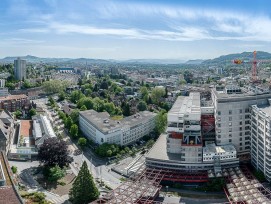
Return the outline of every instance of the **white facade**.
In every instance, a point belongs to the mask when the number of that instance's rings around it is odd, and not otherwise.
[[[140,140],[143,136],[147,135],[154,130],[155,126],[155,118],[156,114],[146,111],[141,112],[129,117],[127,117],[121,120],[111,120],[109,114],[104,112],[102,113],[98,113],[92,109],[87,111],[81,111],[79,115],[79,126],[81,130],[85,135],[88,138],[98,144],[107,143],[123,145],[127,145]]]
[[[19,58],[16,59],[18,60],[14,60],[14,71],[15,77],[17,80],[21,80],[26,79],[26,60],[23,60]]]
[[[214,144],[209,144],[204,147],[203,148],[203,162],[207,162],[214,161],[215,156],[216,157],[219,157],[220,161],[230,159],[235,159],[237,158],[236,154],[236,150],[233,145],[229,145],[231,144],[221,146],[217,146]]]
[[[5,79],[0,79],[0,88],[4,88],[5,86]]]
[[[222,145],[233,144],[237,150],[239,156],[241,156],[247,160],[249,159],[250,149],[251,132],[250,127],[250,113],[249,109],[251,105],[258,104],[267,104],[268,100],[267,99],[271,97],[271,94],[267,93],[262,94],[258,95],[252,92],[244,92],[236,94],[228,94],[223,91],[216,91],[214,88],[212,91],[212,98],[214,105],[216,130],[216,145]]]
[[[271,181],[271,109],[270,105],[262,106],[252,105],[251,116],[251,162],[254,167],[258,170],[262,171],[269,182]]]
[[[8,88],[0,88],[0,97],[4,97],[9,95]]]
[[[180,154],[181,159],[183,162],[194,163],[202,162],[202,148],[201,127],[200,122],[201,118],[200,97],[199,93],[193,92],[195,93],[190,93],[189,97],[182,96],[178,97],[178,98],[172,108],[168,113],[167,144],[167,152],[172,153],[176,153]]]

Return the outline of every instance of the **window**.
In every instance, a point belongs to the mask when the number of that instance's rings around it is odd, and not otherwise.
[[[218,138],[221,138],[221,135],[217,135]]]
[[[229,134],[229,137],[232,137],[232,134]]]
[[[242,121],[241,122],[240,120],[239,125],[242,125]]]
[[[229,121],[232,121],[232,117],[229,117]]]
[[[238,144],[241,146],[242,146],[242,143]]]
[[[245,111],[245,113],[249,113],[249,108],[246,108]]]
[[[239,150],[242,151],[242,147],[240,147]]]
[[[242,115],[241,116],[240,114],[239,119],[242,120]]]
[[[219,114],[217,115],[221,115],[221,111],[216,112]]]
[[[232,139],[229,139],[229,142],[232,142]]]
[[[240,108],[239,113],[242,113],[242,109],[241,110]]]
[[[218,127],[221,127],[221,125],[222,124],[218,123]]]
[[[229,114],[231,115],[232,114],[232,110],[229,110]]]
[[[238,139],[241,141],[242,141],[242,138]]]
[[[241,133],[240,131],[239,136],[242,136],[242,132]]]
[[[240,127],[239,130],[242,131],[242,127]]]
[[[229,128],[229,132],[232,132],[232,128]]]
[[[229,126],[232,126],[232,123],[230,121]]]

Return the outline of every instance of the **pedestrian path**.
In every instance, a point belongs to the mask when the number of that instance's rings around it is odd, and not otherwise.
[[[68,200],[69,199],[68,195],[63,195],[65,196],[50,198],[49,200],[47,197],[47,200],[55,204],[62,204],[66,202],[68,203],[67,199]]]

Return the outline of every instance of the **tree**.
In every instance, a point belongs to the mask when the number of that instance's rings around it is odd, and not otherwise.
[[[84,104],[85,106],[89,111],[89,109],[93,109],[94,107],[94,103],[92,99],[93,98],[87,97],[83,98],[81,98],[77,103],[77,107],[80,108],[81,108]]]
[[[29,112],[30,117],[34,116],[35,114],[36,116],[36,110],[33,108],[31,108]]]
[[[65,167],[63,166],[68,166],[68,164],[72,162],[73,159],[69,156],[68,147],[67,143],[65,141],[57,139],[58,138],[47,138],[49,139],[45,139],[43,144],[40,147],[38,153],[38,160],[46,166],[48,167],[52,167],[57,165],[61,168]]]
[[[80,99],[85,97],[85,96],[81,91],[77,90],[76,91],[72,91],[70,98],[73,103],[77,103]]]
[[[88,167],[86,161],[84,161],[82,167],[81,167],[77,177],[76,178],[69,193],[70,201],[74,204],[86,204],[91,202],[95,200],[99,197],[99,192],[93,180],[93,178],[88,169]]]
[[[78,137],[78,126],[76,124],[72,124],[72,125],[69,132],[70,132],[71,136],[75,138]]]
[[[17,167],[16,166],[12,166],[11,169],[14,175],[15,174],[17,173]]]
[[[84,111],[88,109],[87,108],[84,104],[82,107],[81,105],[80,111]]]
[[[16,118],[20,118],[18,117],[22,116],[22,112],[20,110],[16,110],[14,114]]]
[[[61,91],[58,95],[58,99],[59,101],[63,101],[65,99],[66,95],[64,91]]]
[[[56,166],[49,168],[48,180],[52,182],[55,182],[64,177],[66,172],[65,169],[61,169],[57,164]]]
[[[87,142],[86,138],[82,137],[80,139],[79,137],[78,144],[81,148],[82,147],[86,146]]]
[[[71,116],[68,116],[66,120],[66,124],[65,124],[68,129],[70,129],[73,123]]]
[[[60,92],[65,90],[70,84],[70,82],[65,80],[64,81],[56,80],[52,80],[48,81],[45,81],[42,85],[45,92],[49,94],[57,93],[61,93]]]
[[[149,93],[148,94],[148,89],[144,86],[140,88],[140,92],[143,100],[146,102],[147,102]]]
[[[145,101],[140,101],[137,106],[138,110],[141,111],[145,111],[147,109],[147,105]]]
[[[79,111],[80,110],[76,109],[72,111],[70,115],[71,119],[72,119],[73,123],[78,123],[79,119]]]
[[[156,87],[152,90],[151,95],[152,102],[155,104],[158,104],[160,102],[161,98],[165,96],[165,88]]]
[[[157,115],[155,119],[155,131],[159,134],[163,133],[165,130],[167,123],[167,115],[165,111],[163,110],[161,111],[157,114]]]
[[[122,106],[122,111],[124,116],[130,116],[131,115],[130,108],[129,104],[125,102],[124,102]]]

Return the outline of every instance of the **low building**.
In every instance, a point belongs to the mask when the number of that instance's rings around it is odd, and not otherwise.
[[[6,153],[9,149],[9,146],[13,137],[14,129],[14,120],[12,116],[8,111],[3,110],[1,111],[0,112],[0,151],[5,151]]]
[[[203,162],[208,162],[216,160],[214,159],[218,157],[219,157],[220,160],[235,159],[237,158],[236,154],[236,150],[233,145],[229,144],[227,145],[217,146],[213,143],[214,144],[209,144],[204,147],[203,148]]]
[[[17,184],[15,180],[13,180],[13,175],[10,167],[8,161],[4,152],[0,151],[0,203],[3,204],[23,204],[24,202],[19,193],[17,189]]]
[[[22,94],[23,95],[11,95],[4,97],[0,97],[0,109],[9,110],[7,111],[13,112],[19,109],[19,110],[23,108],[27,103],[28,99],[26,95]]]
[[[5,97],[9,95],[8,88],[3,87],[2,89],[0,86],[0,97]]]
[[[19,121],[19,124],[18,124],[14,142],[17,144],[12,145],[12,146],[8,154],[8,155],[10,159],[25,160],[29,160],[36,156],[37,156],[39,147],[42,145],[45,139],[56,137],[56,136],[53,129],[51,124],[47,116],[41,115],[36,115],[38,116],[33,116],[32,120],[23,120]]]
[[[126,145],[130,144],[139,140],[144,136],[149,134],[155,127],[155,119],[156,113],[154,113],[147,111],[140,112],[134,115],[120,119],[115,119],[111,118],[109,114],[106,112],[99,113],[93,110],[89,110],[85,111],[81,111],[79,114],[79,126],[81,130],[85,135],[89,139],[99,144],[108,143],[112,143],[122,145]]]

